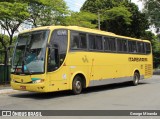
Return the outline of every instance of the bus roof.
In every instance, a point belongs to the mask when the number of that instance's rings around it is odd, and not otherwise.
[[[20,33],[20,34],[29,32],[34,31],[48,29],[48,30],[61,29],[76,30],[76,31],[87,32],[95,34],[103,35],[112,37],[116,37],[124,39],[128,39],[140,41],[149,42],[148,40],[144,40],[130,37],[118,35],[111,32],[104,31],[93,29],[83,27],[75,26],[43,26],[41,27],[33,28],[29,30],[26,30]]]

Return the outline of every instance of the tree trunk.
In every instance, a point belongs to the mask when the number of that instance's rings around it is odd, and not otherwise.
[[[12,45],[13,39],[13,34],[11,34],[10,37],[10,41],[9,45]]]

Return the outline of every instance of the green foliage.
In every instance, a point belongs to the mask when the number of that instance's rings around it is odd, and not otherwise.
[[[146,31],[144,35],[143,34],[142,39],[146,40],[150,40],[152,45],[152,50],[153,48],[152,52],[153,50],[153,64],[154,68],[156,68],[160,66],[160,42],[158,36],[156,36],[150,31]]]
[[[122,6],[118,7],[113,7],[112,9],[108,10],[105,12],[106,18],[106,20],[110,20],[123,19],[123,20],[126,24],[130,24],[131,23],[131,19],[129,18],[133,15],[124,7],[120,7]]]
[[[8,58],[9,57],[12,57],[13,52],[13,48],[9,50],[8,49],[8,53],[5,51],[7,51],[8,47],[10,46],[9,42],[10,40],[9,36],[8,35],[4,35],[0,34],[0,64],[4,64],[7,59],[5,58],[7,58],[6,55],[8,54]],[[17,36],[13,37],[13,43],[11,45],[15,43],[15,42],[17,38]]]
[[[3,0],[5,1],[0,2],[0,24],[3,29],[7,31],[10,37],[9,45],[11,45],[13,40],[13,35],[17,30],[18,28],[23,22],[25,20],[29,17],[29,15],[27,7],[28,5],[25,3],[18,2],[14,0],[10,0],[9,3],[7,0]],[[6,41],[2,41],[3,39],[0,40],[3,42],[4,42]]]
[[[13,36],[14,34],[17,30],[20,25],[25,21],[27,21],[32,22],[35,27],[40,26],[54,25],[61,24],[64,22],[64,17],[68,12],[66,4],[64,1],[65,0],[1,0],[0,3],[0,25],[1,25],[3,29],[7,31],[10,37],[9,45],[11,45],[13,41]],[[4,43],[3,39],[1,39],[1,43],[5,44]],[[5,48],[7,47],[5,46],[4,46]]]
[[[134,37],[139,38],[144,34],[145,30],[149,28],[149,24],[147,19],[146,18],[145,14],[138,11],[138,6],[133,3],[130,2],[130,0],[86,0],[86,1],[83,6],[82,5],[81,11],[87,11],[93,13],[98,14],[98,11],[101,15],[101,30],[103,30],[113,32],[117,34]],[[97,21],[96,18],[95,21]],[[97,22],[94,23],[97,24]]]
[[[92,24],[92,22],[95,18],[96,19],[97,16],[94,14],[87,12],[72,12],[71,15],[66,17],[65,21],[65,25],[69,25],[78,26],[90,28],[94,28],[97,26],[94,24]]]
[[[123,2],[124,6],[129,10],[127,11],[130,11],[132,15],[131,18],[132,21],[130,25],[129,25],[124,29],[127,29],[126,35],[129,36],[138,38],[142,38],[140,37],[144,35],[142,34],[145,34],[145,32],[149,27],[149,23],[145,13],[143,13],[138,10],[138,6],[133,3],[129,2],[125,2],[124,4]]]
[[[102,27],[105,31],[105,29],[111,32],[113,32],[117,34],[126,35],[125,32],[126,34],[126,29],[124,29],[124,26],[130,25],[132,20],[131,19],[130,17],[133,15],[126,9],[126,7],[121,6],[119,7],[114,7],[111,9],[107,10],[103,13],[106,25],[106,28]]]
[[[151,24],[156,25],[154,26],[158,29],[157,32],[159,32],[160,24],[160,0],[141,0],[145,3],[144,10],[144,11],[147,15],[151,23]]]
[[[160,32],[159,30],[160,26],[160,0],[140,0],[144,2],[144,10],[143,10],[146,14],[146,15],[148,18],[150,22],[150,24],[154,25],[157,29],[157,32]],[[160,40],[159,40],[160,38],[158,34],[155,40],[152,40],[153,48],[153,53],[154,59],[153,57],[154,64],[154,68],[160,67]]]
[[[4,16],[0,16],[1,21],[2,20],[5,20],[7,18],[9,20],[23,22],[29,15],[27,11],[27,4],[17,3],[18,2],[12,3],[4,2],[0,2],[0,9],[1,7],[0,12],[0,14]]]
[[[81,11],[88,11],[92,13],[97,13],[98,11],[111,9],[111,8],[119,6],[119,4],[120,4],[124,1],[122,0],[86,0],[81,9]]]
[[[9,45],[9,37],[6,35],[4,35],[0,34],[0,49],[3,50],[1,49],[5,50]]]
[[[6,35],[1,35],[0,33],[0,64],[4,64],[5,60],[5,52],[6,54],[5,50],[6,52],[7,47],[9,44],[9,37]]]
[[[31,16],[30,21],[31,22],[32,22],[35,27],[40,26],[56,25],[64,23],[63,22],[64,17],[67,13],[68,15],[68,10],[65,2],[63,1],[65,0],[38,0],[40,1],[36,0],[31,0],[33,1],[29,1],[29,12]]]

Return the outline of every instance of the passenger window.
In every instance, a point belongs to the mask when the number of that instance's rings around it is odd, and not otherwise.
[[[85,49],[87,49],[87,41],[86,34],[82,33],[78,34],[80,35],[80,48]]]
[[[96,50],[103,50],[102,40],[102,36],[96,36],[95,42],[96,46]]]
[[[115,52],[116,50],[116,39],[115,38],[105,37],[104,38],[104,50],[107,51],[111,51]]]
[[[127,52],[127,40],[123,39],[117,39],[117,44],[118,52]]]
[[[116,51],[116,39],[114,38],[109,38],[109,49],[112,51]]]
[[[86,34],[85,33],[81,33],[72,31],[71,34],[71,49],[87,49],[87,41]]]
[[[89,48],[92,49],[96,49],[95,38],[95,36],[93,35],[89,35]]]
[[[143,42],[137,42],[138,52],[139,53],[140,53],[144,54],[145,52],[145,47]]]
[[[110,51],[111,50],[109,46],[109,38],[108,37],[104,37],[104,50],[106,51]]]
[[[128,41],[128,47],[129,53],[137,53],[137,48],[136,41]]]
[[[150,54],[151,52],[151,47],[150,43],[145,43],[146,47],[146,54]]]
[[[102,36],[89,35],[89,48],[92,50],[97,50],[98,51],[103,50],[102,37]]]

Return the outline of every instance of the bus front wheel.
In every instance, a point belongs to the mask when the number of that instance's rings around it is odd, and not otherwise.
[[[137,86],[139,84],[140,76],[138,72],[135,72],[133,78],[132,84],[135,86]]]
[[[75,76],[74,80],[73,78],[72,86],[72,90],[73,94],[75,94],[76,95],[81,93],[82,91],[82,80],[80,76]]]

